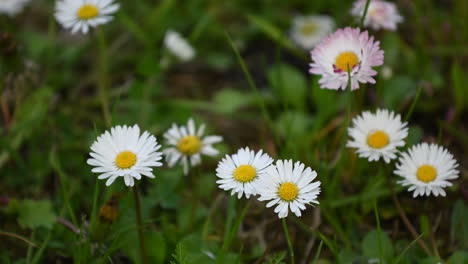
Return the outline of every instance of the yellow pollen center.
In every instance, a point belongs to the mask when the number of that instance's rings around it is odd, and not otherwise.
[[[252,181],[256,176],[256,170],[253,166],[249,165],[242,165],[235,169],[234,174],[234,178],[238,181],[243,183]]]
[[[280,197],[282,199],[286,201],[291,201],[295,199],[297,197],[299,190],[296,184],[290,182],[286,182],[281,184],[278,190],[278,194]]]
[[[129,151],[123,151],[118,154],[115,160],[115,162],[116,166],[122,169],[126,169],[130,168],[134,165],[136,164],[137,158],[137,157],[133,152]]]
[[[385,132],[381,130],[377,130],[369,134],[367,138],[367,144],[371,147],[376,149],[380,149],[383,148],[388,145],[389,141],[389,137],[388,136]]]
[[[359,63],[359,59],[355,53],[347,51],[348,52],[343,52],[336,57],[335,63],[335,67],[344,71],[347,72],[352,70],[354,66],[358,64]]]
[[[197,153],[200,152],[202,144],[199,138],[195,136],[189,135],[180,139],[177,145],[177,149],[182,153],[186,155],[192,155]]]
[[[304,35],[311,35],[315,33],[317,29],[317,28],[316,24],[309,22],[310,23],[305,23],[300,29],[301,33]]]
[[[433,166],[429,165],[426,164],[419,167],[416,174],[417,174],[417,178],[421,181],[427,183],[431,182],[436,178],[437,172],[437,171]]]
[[[97,17],[99,14],[99,10],[97,7],[97,6],[90,4],[85,4],[79,8],[77,12],[77,15],[80,19],[85,20],[91,19]]]

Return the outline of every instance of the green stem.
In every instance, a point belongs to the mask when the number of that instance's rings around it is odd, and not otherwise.
[[[221,251],[217,259],[216,263],[223,263],[225,254],[229,248],[235,236],[238,232],[238,230],[249,209],[251,204],[251,200],[248,200],[246,204],[243,208],[240,215],[239,216],[236,220],[233,227],[232,228],[227,236],[225,236],[225,237]]]
[[[143,231],[143,225],[142,220],[141,207],[138,192],[136,184],[132,189],[134,197],[135,207],[135,211],[137,219],[137,226],[139,242],[140,249],[141,259],[144,264],[148,264],[149,263],[147,257],[144,238]]]
[[[417,92],[409,109],[405,117],[404,121],[407,122],[411,116],[418,101],[422,90],[422,86],[420,85],[419,84]]]
[[[108,80],[108,74],[107,49],[104,32],[98,28],[97,31],[98,42],[99,52],[97,84],[98,88],[99,96],[101,102],[102,110],[105,122],[108,127],[111,125],[111,115],[109,103]]]
[[[375,200],[374,199],[373,203],[375,218],[376,218],[378,237],[378,241],[379,259],[379,263],[384,263],[383,260],[383,254],[381,236],[381,231],[380,220],[378,212],[377,201]]]
[[[364,12],[361,18],[360,23],[360,28],[363,28],[364,24],[365,18],[367,14],[370,2],[370,0],[367,0],[365,5]]]
[[[282,224],[285,234],[289,250],[290,254],[291,264],[293,264],[295,263],[294,258],[294,252],[292,243],[290,237],[286,221],[286,218],[282,218]]]

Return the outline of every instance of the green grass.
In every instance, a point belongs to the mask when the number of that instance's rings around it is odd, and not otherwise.
[[[287,225],[296,263],[365,263],[376,259],[383,263],[438,263],[460,264],[468,262],[468,200],[467,160],[468,142],[466,121],[468,94],[466,87],[468,34],[466,19],[467,2],[463,0],[439,1],[395,1],[405,19],[396,32],[369,30],[385,52],[385,66],[392,69],[393,75],[386,79],[380,72],[375,85],[368,84],[353,92],[319,89],[318,77],[308,73],[309,53],[298,48],[287,37],[294,14],[329,14],[339,27],[360,25],[348,14],[353,1],[274,1],[270,0],[248,1],[176,0],[120,2],[121,6],[113,21],[85,35],[72,35],[53,18],[54,1],[33,1],[17,17],[0,16],[0,263],[142,263],[133,195],[120,178],[107,188],[86,163],[92,142],[109,127],[121,124],[137,124],[157,137],[164,146],[163,134],[173,123],[184,124],[190,116],[207,125],[207,133],[222,135],[225,141],[215,147],[222,152],[218,157],[204,158],[200,169],[184,177],[181,166],[155,168],[156,179],[146,178],[138,182],[145,247],[150,263],[291,263],[288,242],[276,214],[256,199],[238,200],[217,187],[215,169],[221,157],[245,146],[263,150],[275,158],[299,160],[317,171],[322,190],[317,207],[308,206],[301,218],[289,215]],[[351,118],[362,111],[387,108],[399,113],[410,123],[407,147],[422,141],[438,143],[448,148],[459,162],[460,177],[447,190],[447,197],[414,198],[397,183],[393,174],[394,162],[385,166],[362,159],[344,145],[347,139],[346,127]],[[163,46],[164,34],[169,27],[181,32],[196,49],[196,59],[185,63],[176,60]],[[110,222],[102,218],[101,209],[106,204],[117,210],[117,218]],[[393,191],[417,234],[410,232],[394,202]]]

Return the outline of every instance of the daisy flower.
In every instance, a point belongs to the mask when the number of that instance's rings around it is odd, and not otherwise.
[[[339,29],[335,32],[324,38],[311,52],[312,61],[310,71],[311,74],[321,75],[319,82],[321,88],[324,88],[336,90],[341,89],[345,90],[348,84],[348,71],[350,72],[351,80],[351,89],[355,90],[359,88],[359,83],[375,83],[375,79],[372,77],[378,73],[371,67],[383,65],[384,53],[380,48],[380,41],[374,41],[374,38],[369,36],[367,31],[361,32],[359,28],[352,28],[348,27],[343,29]]]
[[[261,150],[256,153],[247,147],[237,151],[237,153],[231,156],[227,155],[220,161],[216,170],[216,175],[220,178],[217,182],[222,190],[232,190],[231,195],[237,193],[239,200],[244,193],[247,199],[252,195],[257,195],[256,187],[259,180],[259,176],[265,173],[267,167],[272,164],[273,160],[268,154],[266,154]]]
[[[55,16],[58,21],[64,28],[71,29],[72,33],[80,31],[85,35],[91,27],[95,27],[102,24],[105,24],[113,19],[112,14],[116,12],[119,8],[119,4],[115,4],[113,0],[57,0],[55,11]]]
[[[330,33],[331,33],[335,26],[335,24],[332,18],[328,16],[320,15],[316,15],[312,16],[296,16],[293,21],[291,32],[291,38],[297,45],[306,50],[312,49],[319,41]]]
[[[212,145],[222,141],[222,137],[217,135],[207,136],[203,136],[205,127],[203,123],[197,131],[193,119],[189,119],[187,126],[182,126],[178,127],[175,123],[163,136],[171,147],[164,149],[164,154],[169,167],[173,167],[180,159],[183,166],[185,175],[189,174],[188,173],[189,166],[195,166],[201,163],[201,154],[209,156],[215,156],[218,154],[218,150],[214,149]]]
[[[354,118],[352,122],[352,127],[348,128],[348,133],[351,138],[347,143],[347,147],[355,148],[360,157],[366,158],[370,161],[378,161],[381,157],[387,163],[396,158],[397,148],[405,145],[405,138],[407,137],[408,133],[407,123],[401,121],[401,117],[400,115],[385,109],[378,109],[376,113],[374,114],[368,111],[363,112],[362,114]]]
[[[364,26],[369,27],[375,30],[384,29],[394,31],[397,29],[397,24],[403,22],[403,17],[399,13],[397,9],[395,4],[390,2],[379,0],[372,0],[369,4],[367,13],[364,22]],[[363,15],[365,10],[366,0],[359,0],[354,3],[351,13],[356,19],[360,20]]]
[[[13,16],[17,14],[22,11],[24,7],[30,0],[0,0],[0,14],[2,13],[6,14],[10,16]]]
[[[168,30],[165,35],[164,40],[164,44],[167,49],[176,57],[180,60],[183,61],[188,61],[194,58],[195,54],[195,50],[193,48],[188,42],[187,40],[182,37],[179,33],[173,30]]]
[[[276,165],[272,165],[266,169],[266,172],[260,176],[260,180],[257,189],[260,201],[264,201],[269,200],[266,206],[269,207],[277,205],[274,212],[278,214],[279,218],[285,218],[288,214],[289,210],[299,217],[301,216],[301,210],[305,210],[307,204],[319,204],[317,197],[320,192],[320,181],[312,182],[318,174],[309,167],[305,168],[304,164],[300,162],[296,162],[293,166],[293,160],[277,160]]]
[[[421,143],[411,148],[399,158],[399,162],[396,166],[395,174],[404,178],[398,182],[404,186],[409,186],[408,191],[413,192],[413,197],[422,196],[428,196],[432,194],[436,196],[445,196],[446,194],[443,188],[453,185],[449,180],[452,180],[458,178],[459,171],[457,169],[458,165],[452,154],[447,150],[441,146],[435,144]]]
[[[90,158],[86,162],[92,166],[96,166],[92,170],[93,173],[100,173],[97,179],[107,179],[106,184],[108,186],[112,184],[118,177],[123,177],[124,181],[127,186],[134,186],[134,179],[140,180],[142,175],[151,178],[155,177],[152,172],[152,167],[157,167],[161,166],[162,153],[157,151],[161,147],[154,136],[145,131],[144,133],[140,135],[140,129],[137,124],[132,127],[124,125],[125,126],[115,126],[98,137],[91,147]]]

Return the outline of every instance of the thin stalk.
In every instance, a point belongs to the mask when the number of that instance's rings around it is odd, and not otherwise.
[[[377,203],[375,199],[373,202],[374,211],[377,225],[378,239],[379,260],[379,263],[384,263],[383,260],[383,256],[382,252],[383,252],[382,248],[381,233],[380,219],[379,217]]]
[[[97,35],[99,51],[98,69],[97,74],[98,74],[97,79],[97,83],[99,96],[101,103],[102,110],[105,122],[108,127],[111,125],[111,116],[109,99],[108,84],[108,76],[107,47],[104,32],[98,28],[97,31]]]
[[[14,233],[4,231],[0,231],[0,236],[6,236],[15,238],[20,240],[24,242],[30,246],[28,247],[38,247],[32,240],[28,240],[28,239],[24,237]]]
[[[293,264],[295,263],[294,258],[294,251],[292,243],[290,237],[286,221],[286,218],[282,218],[282,224],[285,234],[289,250],[290,254],[291,264]]]
[[[234,225],[227,236],[225,236],[225,237],[222,248],[220,254],[217,259],[216,263],[223,263],[225,254],[229,248],[235,236],[238,232],[238,230],[249,209],[251,204],[251,200],[248,200],[246,204],[243,208],[240,215],[239,216],[234,223]]]
[[[365,5],[364,12],[361,18],[360,23],[360,28],[363,28],[364,24],[365,18],[367,14],[370,2],[370,0],[367,0]]]
[[[144,238],[143,231],[143,227],[141,209],[140,201],[136,184],[132,189],[134,197],[135,207],[135,211],[137,218],[137,226],[139,242],[140,249],[141,259],[144,264],[148,264],[149,263],[147,257]]]
[[[417,92],[409,109],[406,115],[404,120],[405,122],[408,121],[411,116],[418,101],[422,90],[422,86],[420,85],[419,84]]]

